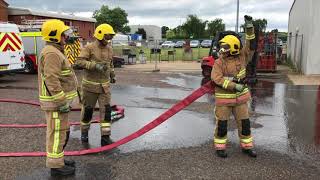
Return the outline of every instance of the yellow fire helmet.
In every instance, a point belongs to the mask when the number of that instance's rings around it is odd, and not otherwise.
[[[108,34],[112,35],[116,35],[115,34],[114,30],[112,26],[108,24],[102,24],[98,26],[95,30],[94,37],[99,40],[103,40],[104,36]]]
[[[63,21],[54,19],[53,20],[49,20],[43,23],[42,28],[42,32],[41,30],[42,36],[42,38],[44,41],[58,43],[61,41],[61,37],[62,33],[70,29],[70,27],[65,25]]]
[[[230,46],[230,54],[233,55],[239,55],[240,53],[240,41],[236,36],[232,35],[228,35],[226,36],[218,42],[221,44],[225,44],[224,45],[226,44]]]

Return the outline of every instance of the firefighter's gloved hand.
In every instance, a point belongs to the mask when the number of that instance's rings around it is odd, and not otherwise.
[[[107,66],[103,64],[99,64],[99,63],[95,65],[96,70],[101,71],[99,72],[104,72],[107,68]]]
[[[245,86],[241,84],[236,84],[235,86],[235,90],[238,92],[242,92],[244,90]]]
[[[116,78],[114,76],[112,79],[111,77],[110,83],[115,84],[116,82]]]
[[[253,28],[254,27],[253,24],[253,20],[251,16],[246,15],[244,16],[245,22],[245,27],[248,28]]]
[[[67,113],[71,111],[71,107],[70,107],[69,103],[66,103],[66,104],[59,107],[58,109],[60,113]]]

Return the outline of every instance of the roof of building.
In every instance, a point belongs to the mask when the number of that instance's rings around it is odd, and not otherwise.
[[[91,18],[82,17],[71,15],[59,13],[51,12],[35,11],[27,8],[9,7],[8,10],[9,10],[8,14],[11,15],[30,15],[46,17],[62,19],[74,20],[79,21],[91,22],[95,23],[97,19]]]
[[[9,5],[7,1],[3,0],[0,0],[0,1],[4,2],[7,6]]]

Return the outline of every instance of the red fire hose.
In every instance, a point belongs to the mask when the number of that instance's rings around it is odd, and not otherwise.
[[[106,146],[95,148],[83,150],[73,151],[67,151],[63,153],[67,156],[77,156],[89,154],[97,153],[105,151],[110,150],[126,143],[141,136],[146,133],[158,126],[183,109],[202,96],[207,93],[212,92],[213,88],[214,88],[211,82],[208,83],[196,90],[190,95],[186,97],[186,98],[179,102],[162,114],[157,118],[137,131],[118,141],[112,144]],[[46,156],[46,152],[0,152],[0,157],[31,157]],[[23,101],[11,100],[5,99],[7,100],[1,100],[0,98],[0,102],[9,102],[27,104],[38,105],[38,103],[34,102]]]

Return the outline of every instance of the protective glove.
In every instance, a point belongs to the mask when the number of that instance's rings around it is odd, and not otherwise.
[[[99,63],[95,65],[95,69],[101,72],[103,72],[107,69],[106,65],[102,64],[99,64]]]
[[[112,77],[114,78],[111,78],[110,83],[115,84],[116,82],[116,78]]]
[[[236,84],[235,86],[235,90],[238,92],[242,92],[244,89],[245,88],[244,85],[240,84]]]
[[[251,16],[246,15],[244,16],[245,22],[245,27],[248,28],[253,28],[254,27],[253,24],[253,20]]]
[[[62,113],[67,113],[71,111],[71,108],[69,104],[67,103],[63,105],[58,108],[59,112]]]

